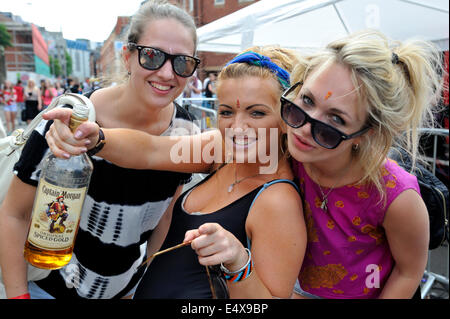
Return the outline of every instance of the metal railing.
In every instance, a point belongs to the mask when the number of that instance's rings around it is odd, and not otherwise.
[[[421,128],[419,132],[423,135],[433,135],[433,153],[432,158],[426,158],[427,161],[431,162],[432,173],[435,175],[436,173],[436,165],[438,161],[448,166],[448,160],[444,162],[444,160],[438,159],[437,159],[438,137],[441,136],[448,137],[449,135],[449,130],[447,129],[425,128]]]
[[[423,282],[421,289],[421,298],[424,299],[430,295],[431,291],[437,282],[444,286],[448,294],[449,288],[449,259],[448,242],[444,242],[444,245],[448,245],[445,251],[446,264],[444,268],[446,271],[446,275],[438,274],[431,271],[431,263],[433,251],[428,251],[428,258],[427,265],[426,269],[424,273]],[[433,136],[433,142],[432,157],[426,157],[425,160],[431,163],[431,170],[434,175],[436,175],[436,166],[438,164],[448,166],[450,161],[437,158],[438,142],[438,136],[449,137],[449,129],[444,129],[422,128],[420,131],[422,135],[428,136]],[[447,145],[447,153],[448,151],[448,143]],[[448,158],[448,152],[446,155]]]
[[[217,128],[217,98],[183,98],[178,100],[179,104],[188,110],[196,119],[196,123],[201,129],[203,131],[210,128]]]

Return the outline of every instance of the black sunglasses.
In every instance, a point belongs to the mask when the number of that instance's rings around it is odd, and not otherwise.
[[[195,71],[197,67],[200,62],[200,59],[191,56],[179,54],[175,55],[170,54],[163,51],[159,49],[146,46],[141,46],[134,43],[128,43],[128,49],[137,48],[139,55],[139,62],[140,66],[148,70],[156,70],[161,68],[169,58],[171,61],[173,70],[178,76],[183,77],[190,77]]]
[[[300,86],[304,84],[302,82],[298,82],[285,91],[280,99],[281,103],[281,114],[282,118],[286,124],[294,128],[298,128],[309,122],[311,125],[311,134],[316,143],[325,148],[330,149],[335,149],[342,141],[357,137],[367,132],[371,128],[367,126],[352,134],[348,135],[328,124],[310,117],[307,113],[294,103],[287,99],[287,96],[296,90]]]

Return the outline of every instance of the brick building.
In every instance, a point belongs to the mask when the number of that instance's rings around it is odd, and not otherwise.
[[[6,78],[14,83],[19,79],[25,81],[31,78],[37,82],[39,79],[49,77],[50,73],[48,50],[47,44],[37,26],[22,21],[20,17],[15,16],[11,13],[7,12],[0,12],[0,23],[4,24],[11,37],[12,46],[5,48],[4,56],[5,58],[4,63]]]
[[[260,0],[171,0],[170,2],[183,8],[192,15],[198,28],[234,12]],[[117,17],[117,23],[107,40],[105,41],[100,53],[100,57],[97,68],[100,74],[107,75],[115,72],[120,69],[120,64],[117,60],[120,54],[122,47],[123,36],[130,21],[130,17],[122,17]],[[200,65],[198,74],[201,79],[204,79],[208,71],[219,71],[225,64],[229,60],[235,55],[209,52],[198,52],[198,55],[202,61]]]
[[[97,62],[97,73],[100,75],[106,75],[113,74],[120,70],[121,66],[118,59],[121,53],[123,42],[122,44],[124,33],[130,22],[130,17],[124,16],[118,16],[116,24],[110,35],[105,41],[100,51],[100,56]]]
[[[193,3],[193,11],[190,12],[194,18],[198,27],[200,27],[216,20],[232,13],[256,2],[260,0],[183,0],[177,2],[188,4]],[[216,53],[210,52],[199,52],[199,56],[202,61],[199,74],[201,78],[205,77],[207,71],[220,71],[227,61],[229,61],[235,54]],[[189,6],[184,8],[189,12]]]

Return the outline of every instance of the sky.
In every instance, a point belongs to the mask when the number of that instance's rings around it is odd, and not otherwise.
[[[21,16],[24,21],[44,27],[49,31],[63,32],[64,39],[74,40],[78,38],[87,39],[96,42],[102,42],[108,38],[116,23],[118,16],[132,16],[138,9],[142,0],[0,0],[0,11],[7,12],[12,12],[13,15]]]

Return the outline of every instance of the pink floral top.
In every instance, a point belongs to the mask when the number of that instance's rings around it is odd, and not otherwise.
[[[319,297],[336,299],[343,298],[377,298],[381,291],[393,267],[394,263],[382,225],[387,208],[398,195],[408,189],[413,189],[420,193],[416,177],[408,173],[392,160],[387,160],[382,172],[385,183],[387,195],[387,203],[379,202],[379,195],[375,188],[370,188],[365,185],[348,185],[333,189],[328,197],[328,212],[321,209],[322,195],[318,185],[311,180],[301,163],[294,161],[293,168],[299,182],[304,201],[304,210],[308,239],[306,254],[298,279],[302,290]],[[329,188],[322,188],[323,193],[328,194]]]

